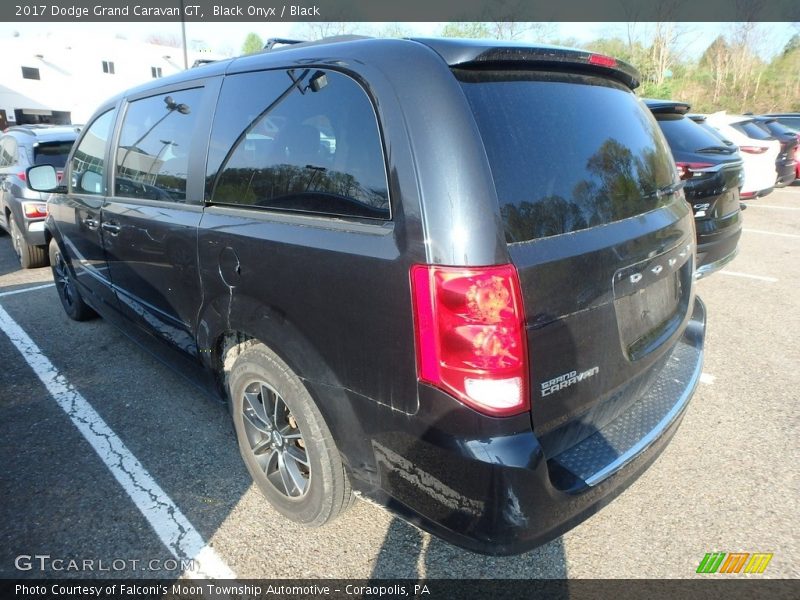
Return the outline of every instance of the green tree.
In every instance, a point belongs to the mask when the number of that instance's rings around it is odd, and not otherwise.
[[[449,22],[441,29],[441,37],[458,38],[471,38],[476,39],[493,37],[487,23],[481,22]]]
[[[260,51],[264,48],[264,43],[262,39],[258,34],[252,32],[248,33],[242,46],[242,54],[252,54]]]

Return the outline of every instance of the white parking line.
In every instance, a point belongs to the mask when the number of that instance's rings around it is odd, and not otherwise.
[[[732,271],[726,269],[719,271],[720,274],[732,276],[737,277],[746,278],[773,283],[777,282],[779,279],[771,277],[750,274]]]
[[[800,239],[800,235],[775,232],[755,229],[743,228],[743,231],[749,233],[754,233],[768,235],[791,238]]]
[[[209,547],[198,532],[169,497],[87,401],[59,372],[22,328],[0,306],[0,327],[22,355],[57,403],[88,442],[152,527],[160,539],[177,560],[193,559],[193,567],[182,574],[194,578],[232,579],[237,576],[223,561],[213,548]]]
[[[0,292],[0,297],[8,296],[27,292],[52,287],[56,284],[53,283],[36,286],[19,289],[5,292]]]
[[[715,376],[712,375],[704,372],[705,373],[702,373],[700,378],[700,382],[708,385],[712,385],[715,381]]]
[[[774,205],[754,204],[748,203],[747,206],[749,208],[766,208],[770,209],[789,210],[800,211],[800,207],[789,207]]]

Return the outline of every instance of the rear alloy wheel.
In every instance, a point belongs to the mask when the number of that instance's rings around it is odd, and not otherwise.
[[[56,289],[62,305],[69,318],[76,321],[82,321],[90,319],[96,316],[95,311],[85,303],[75,285],[66,262],[55,239],[51,239],[49,247],[50,263]]]
[[[228,378],[231,410],[241,454],[250,473],[262,492],[280,513],[292,520],[310,526],[320,526],[332,520],[351,503],[352,495],[348,478],[329,430],[319,410],[302,382],[276,354],[260,343],[246,348],[236,359]]]
[[[31,245],[26,242],[13,216],[9,216],[10,233],[14,250],[18,257],[20,264],[23,269],[37,268],[42,267],[47,265],[47,257],[46,248],[41,246]]]

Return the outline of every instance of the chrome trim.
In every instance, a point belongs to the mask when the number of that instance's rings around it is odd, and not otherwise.
[[[710,275],[720,270],[734,259],[738,255],[739,249],[738,244],[734,251],[728,255],[714,262],[702,266],[696,269],[694,277],[697,280]]]
[[[701,348],[694,372],[687,386],[681,396],[673,407],[651,431],[634,445],[612,462],[585,480],[587,486],[595,486],[622,468],[659,438],[665,429],[669,426],[688,404],[699,382],[702,371],[704,352]]]

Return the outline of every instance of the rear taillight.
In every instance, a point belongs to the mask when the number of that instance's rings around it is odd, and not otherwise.
[[[417,367],[420,380],[444,390],[476,410],[492,416],[509,416],[527,411],[529,407],[527,377],[528,369],[523,307],[518,275],[514,265],[506,265],[474,268],[416,265],[411,268],[411,278],[417,350]]]
[[[26,217],[31,218],[43,218],[47,216],[47,207],[46,203],[30,202],[22,202],[23,211]]]
[[[768,147],[756,146],[739,146],[740,151],[745,152],[751,154],[762,154],[768,150]]]
[[[27,178],[25,170],[21,172],[17,173],[17,177],[22,181],[25,182]]]
[[[713,167],[713,164],[707,163],[683,162],[676,162],[676,166],[679,172],[680,178],[682,180],[687,180],[693,177],[700,177],[707,173],[703,170]]]

